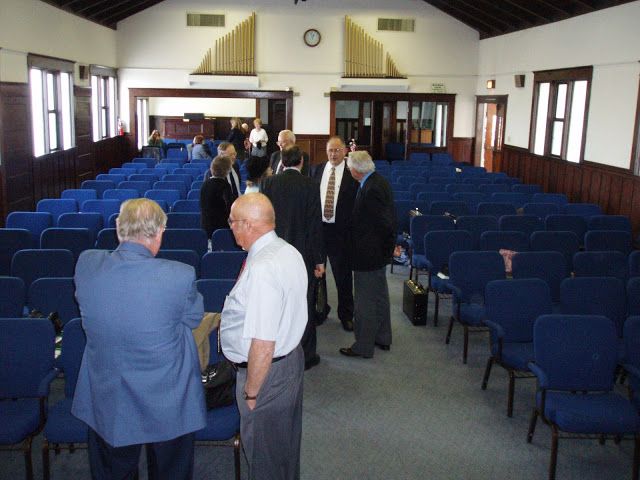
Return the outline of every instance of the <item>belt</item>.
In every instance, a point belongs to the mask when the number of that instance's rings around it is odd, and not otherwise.
[[[232,364],[236,369],[241,368],[245,368],[249,367],[247,362],[242,362],[240,363],[232,363]],[[288,354],[286,355],[277,357],[273,357],[271,363],[276,363],[288,357],[290,355]]]

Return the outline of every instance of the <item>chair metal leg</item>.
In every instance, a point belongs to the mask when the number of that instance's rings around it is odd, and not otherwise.
[[[453,316],[450,316],[450,319],[447,333],[445,343],[448,344],[450,343],[451,336],[454,322],[455,320]]]
[[[27,437],[23,443],[23,449],[25,464],[25,476],[26,480],[33,480],[33,468],[31,454],[32,437]]]
[[[468,350],[469,335],[469,331],[468,326],[464,325],[463,326],[464,337],[463,346],[463,364],[467,364]]]
[[[49,480],[50,476],[50,469],[49,448],[49,444],[46,439],[43,441],[42,450],[43,475],[43,480]]]
[[[510,419],[513,415],[514,392],[515,388],[515,375],[513,371],[509,371],[508,401],[507,415]]]
[[[482,382],[481,388],[482,390],[486,390],[488,382],[492,368],[494,361],[494,357],[490,356],[487,362]]]
[[[234,439],[233,445],[234,447],[234,455],[235,477],[236,480],[241,480],[240,459],[240,454],[241,446],[240,437],[238,433]]]
[[[532,441],[536,426],[538,414],[537,408],[534,408],[530,419],[529,428],[527,436],[527,443],[531,443]]]
[[[435,301],[434,320],[434,326],[436,326],[438,325],[439,305],[439,296],[438,292],[434,292],[435,294]]]
[[[551,426],[552,432],[552,436],[551,455],[549,469],[549,480],[555,480],[555,476],[557,463],[558,447],[558,442],[559,438],[557,427],[554,425]]]
[[[632,480],[639,480],[640,468],[640,435],[634,435],[634,452],[633,457],[632,476]]]

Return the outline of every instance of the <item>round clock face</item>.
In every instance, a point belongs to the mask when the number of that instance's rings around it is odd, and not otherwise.
[[[319,31],[315,29],[309,29],[304,33],[303,37],[305,44],[310,47],[314,47],[318,45],[321,40],[321,36]]]

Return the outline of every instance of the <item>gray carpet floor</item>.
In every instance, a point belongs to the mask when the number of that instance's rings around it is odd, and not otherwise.
[[[432,326],[433,296],[429,304],[429,320],[426,327],[413,326],[402,313],[402,285],[408,274],[408,268],[396,267],[388,274],[392,313],[393,343],[390,353],[377,350],[373,359],[348,358],[339,354],[338,348],[352,344],[353,335],[343,331],[335,315],[335,288],[329,280],[329,301],[334,307],[327,321],[318,328],[318,349],[322,363],[305,374],[302,455],[302,478],[310,480],[365,479],[487,479],[543,479],[547,477],[550,448],[550,429],[539,421],[532,445],[525,442],[535,387],[534,380],[517,380],[513,419],[506,416],[507,374],[499,367],[494,367],[487,391],[481,391],[480,385],[488,353],[487,334],[475,334],[471,337],[468,365],[462,365],[462,329],[455,326],[450,346],[443,344],[450,310],[448,299],[441,303],[440,326]],[[631,477],[632,442],[598,444],[596,440],[560,440],[557,479],[564,480],[626,479]],[[233,479],[233,456],[230,448],[196,447],[195,479]],[[89,477],[86,450],[79,450],[72,454],[65,452],[52,458],[52,479],[83,479]],[[21,479],[24,474],[22,456],[17,453],[0,452],[0,479]],[[34,442],[34,465],[36,478],[41,478],[40,435]],[[62,380],[55,380],[52,398],[62,396]],[[146,478],[146,468],[141,460],[141,479]],[[243,462],[242,478],[246,478],[246,466]]]

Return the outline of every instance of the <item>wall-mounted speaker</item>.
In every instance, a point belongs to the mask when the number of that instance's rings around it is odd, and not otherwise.
[[[79,65],[79,78],[82,80],[88,80],[89,76],[89,66],[87,65]]]
[[[519,75],[514,75],[514,77],[515,87],[519,88],[523,88],[525,85],[525,75],[523,74],[517,74]]]

